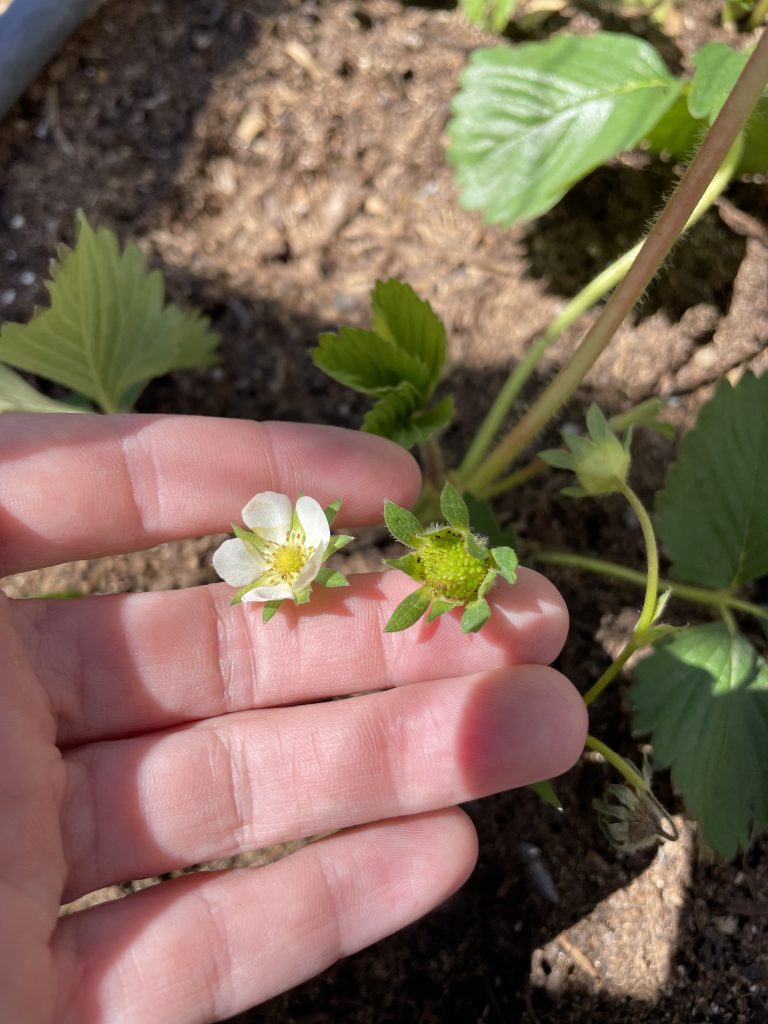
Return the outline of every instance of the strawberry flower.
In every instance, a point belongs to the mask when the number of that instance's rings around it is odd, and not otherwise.
[[[213,555],[213,567],[223,580],[239,590],[230,603],[255,602],[264,603],[264,621],[268,621],[285,598],[301,605],[309,600],[313,582],[331,587],[348,585],[342,573],[323,566],[324,560],[354,538],[344,535],[331,535],[330,526],[341,504],[339,500],[325,509],[312,497],[301,495],[294,506],[287,495],[269,491],[257,495],[242,509],[242,518],[248,530],[233,524],[235,537],[225,541]]]

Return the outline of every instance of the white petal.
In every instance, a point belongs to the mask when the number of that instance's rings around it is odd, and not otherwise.
[[[265,568],[265,562],[255,550],[245,544],[242,540],[236,538],[227,540],[215,551],[212,559],[215,570],[222,579],[232,586],[239,588],[251,583],[261,575]]]
[[[281,583],[276,585],[267,585],[256,587],[245,594],[243,598],[243,603],[248,602],[264,602],[289,598],[293,598],[293,593],[290,586],[286,583]]]
[[[291,527],[293,511],[291,502],[287,495],[269,491],[256,495],[242,510],[243,521],[254,532],[265,539],[280,543],[284,542],[288,535]]]
[[[293,584],[293,589],[296,593],[301,590],[313,581],[316,577],[322,564],[325,549],[322,547],[316,550],[308,559],[296,578]]]
[[[320,548],[324,551],[330,539],[330,529],[326,515],[319,503],[313,497],[303,496],[297,500],[296,511],[300,522],[305,534],[307,547]]]

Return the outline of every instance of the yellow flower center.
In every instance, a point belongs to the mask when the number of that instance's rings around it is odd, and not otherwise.
[[[276,548],[268,558],[269,568],[285,581],[293,580],[301,572],[311,553],[309,548],[298,543],[289,543]]]

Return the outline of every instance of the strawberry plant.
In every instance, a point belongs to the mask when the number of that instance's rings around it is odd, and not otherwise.
[[[379,282],[372,295],[372,327],[324,334],[312,358],[332,378],[375,398],[362,428],[421,449],[428,477],[417,510],[436,522],[425,530],[414,513],[389,505],[385,516],[391,533],[411,550],[389,563],[409,574],[420,586],[397,608],[387,629],[409,628],[427,612],[430,622],[458,607],[464,632],[482,628],[490,611],[484,596],[499,574],[513,582],[518,557],[500,534],[490,501],[550,467],[576,476],[565,492],[582,501],[620,493],[629,504],[642,532],[647,558],[645,574],[576,552],[524,551],[535,564],[566,565],[635,582],[645,589],[642,610],[625,648],[583,695],[591,706],[637,651],[645,651],[629,693],[637,735],[649,735],[657,765],[671,768],[672,778],[713,849],[728,857],[747,844],[753,829],[768,827],[768,776],[760,757],[768,742],[768,668],[742,623],[758,622],[768,634],[768,610],[750,600],[749,586],[768,573],[768,474],[768,377],[745,376],[734,386],[724,380],[681,445],[652,519],[630,484],[634,427],[669,430],[657,417],[662,403],[653,400],[609,421],[595,405],[588,411],[585,435],[564,434],[565,447],[530,456],[536,438],[559,412],[631,310],[677,239],[704,213],[737,175],[768,171],[768,33],[749,57],[716,43],[699,50],[692,78],[676,78],[649,44],[631,36],[602,33],[475,51],[463,76],[448,134],[463,203],[493,222],[508,224],[546,212],[576,181],[622,150],[643,144],[652,152],[687,160],[704,137],[674,194],[645,239],[590,282],[532,345],[506,381],[458,466],[446,468],[437,435],[454,415],[450,395],[435,401],[444,361],[445,330],[434,311],[403,282]],[[651,791],[650,774],[626,762],[597,737],[589,736],[586,746],[602,754],[625,779],[595,805],[607,835],[627,849],[658,837],[674,838],[674,825]],[[565,366],[519,420],[502,433],[509,411],[548,346],[590,306],[614,289],[603,310]],[[714,622],[677,629],[663,621],[669,601],[689,601],[713,612]],[[668,580],[660,576],[660,543],[671,564]],[[556,802],[551,785],[539,790],[544,798]]]

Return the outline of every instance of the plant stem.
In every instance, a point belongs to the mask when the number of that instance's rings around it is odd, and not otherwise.
[[[625,483],[622,488],[622,492],[632,508],[639,522],[643,535],[646,550],[647,568],[646,587],[644,600],[640,616],[634,630],[634,635],[639,637],[649,628],[653,621],[657,600],[659,573],[659,563],[658,548],[651,520],[641,501],[629,485]]]
[[[608,266],[571,299],[545,330],[531,345],[517,364],[494,401],[479,429],[458,470],[460,477],[464,479],[470,476],[482,460],[500,429],[513,403],[535,369],[544,353],[560,336],[573,323],[624,277],[640,249],[643,242],[639,242]]]
[[[445,481],[444,464],[442,453],[439,443],[433,434],[420,445],[420,449],[424,463],[426,481],[433,487],[435,491],[439,494]]]
[[[712,203],[725,187],[737,168],[743,143],[740,132],[768,81],[768,33],[763,33],[743,71],[697,153],[683,175],[673,195],[644,241],[630,269],[611,296],[569,361],[564,365],[554,380],[518,423],[464,483],[466,488],[479,497],[547,424],[572,394],[638,300],[693,215]]]
[[[633,636],[619,655],[608,667],[600,677],[587,692],[584,696],[584,702],[587,707],[595,700],[618,674],[630,657],[639,647],[633,633]]]
[[[646,793],[650,791],[650,786],[640,774],[622,757],[601,741],[592,735],[588,735],[585,742],[585,748],[598,752],[639,792]]]
[[[729,591],[713,590],[679,583],[659,578],[657,594],[668,590],[672,591],[672,596],[689,602],[714,608],[720,611],[724,608],[750,615],[760,620],[768,621],[768,610],[754,604],[733,596]],[[540,551],[533,554],[533,560],[543,565],[550,565],[580,569],[598,575],[607,576],[645,587],[647,578],[645,573],[609,561],[567,552],[556,552]]]

